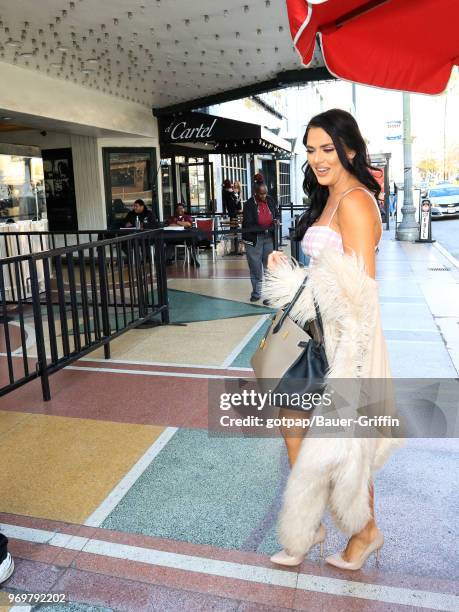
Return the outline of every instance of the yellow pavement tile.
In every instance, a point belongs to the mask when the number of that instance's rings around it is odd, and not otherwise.
[[[111,358],[117,360],[188,364],[189,365],[221,365],[227,356],[257,323],[261,317],[255,316],[246,316],[227,319],[189,323],[185,326],[167,326],[150,329],[134,330],[130,331],[111,342]],[[99,349],[88,356],[103,358],[103,349]]]
[[[1,437],[18,427],[18,425],[29,419],[32,415],[28,413],[13,412],[7,411],[0,411],[0,437]]]
[[[81,523],[90,516],[135,463],[156,440],[165,428],[147,425],[137,425],[44,415],[30,415],[1,438],[2,455],[9,459],[0,465],[0,511],[9,513]]]

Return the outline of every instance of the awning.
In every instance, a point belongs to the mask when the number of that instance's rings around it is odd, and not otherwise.
[[[198,152],[215,153],[240,154],[244,153],[271,154],[277,157],[290,157],[292,148],[291,143],[278,136],[266,128],[259,125],[220,117],[205,113],[192,112],[173,116],[160,116],[159,121],[159,137],[162,156],[198,153]]]
[[[459,64],[459,0],[308,0],[287,0],[291,33],[296,47],[306,67],[312,65],[317,37],[320,42],[323,58],[329,71],[339,78],[365,84],[398,90],[432,94],[438,94],[445,90],[454,65]]]

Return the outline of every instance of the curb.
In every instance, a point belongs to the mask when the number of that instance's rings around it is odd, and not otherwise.
[[[452,255],[437,241],[436,240],[433,244],[441,254],[445,257],[458,269],[459,269],[459,260]]]

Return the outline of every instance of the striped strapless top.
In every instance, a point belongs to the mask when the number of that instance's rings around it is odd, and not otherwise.
[[[339,204],[347,194],[356,189],[362,190],[370,196],[374,203],[377,209],[379,218],[382,226],[381,214],[376,200],[372,193],[363,187],[357,186],[346,191],[342,196],[332,213],[327,225],[320,225],[314,224],[308,228],[302,240],[301,246],[304,253],[311,258],[311,264],[316,260],[323,248],[332,249],[343,254],[344,250],[341,235],[337,232],[329,227],[331,221],[338,208]]]
[[[324,248],[335,250],[342,253],[344,250],[341,235],[327,226],[310,226],[304,236],[301,244],[303,252],[312,259],[316,259]]]

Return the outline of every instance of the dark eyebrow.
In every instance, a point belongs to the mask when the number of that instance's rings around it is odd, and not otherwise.
[[[334,146],[333,142],[331,142],[320,146],[322,149],[327,147]],[[315,148],[310,145],[306,145],[306,148],[310,148],[313,149]]]

